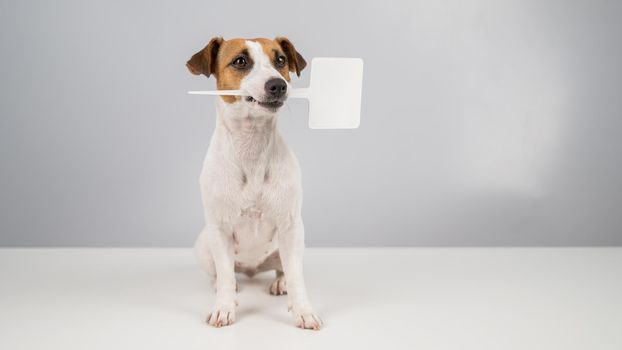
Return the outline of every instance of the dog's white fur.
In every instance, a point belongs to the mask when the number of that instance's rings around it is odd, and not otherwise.
[[[206,225],[197,240],[195,247],[198,258],[216,283],[216,304],[207,321],[210,325],[219,326],[229,325],[235,321],[236,289],[235,271],[244,272],[249,275],[266,270],[277,269],[277,278],[269,290],[274,294],[283,294],[287,287],[288,305],[297,326],[310,329],[318,329],[322,322],[313,310],[307,296],[302,267],[304,243],[304,229],[301,215],[302,193],[299,163],[276,129],[276,112],[263,108],[256,101],[250,102],[243,98],[233,103],[226,103],[219,98],[217,104],[217,124],[204,163],[200,181]],[[242,81],[240,89],[247,91],[257,100],[262,101],[266,81],[274,77],[284,78],[273,67],[258,42],[245,41],[254,62],[253,68]]]

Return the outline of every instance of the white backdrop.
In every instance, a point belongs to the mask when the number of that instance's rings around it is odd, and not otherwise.
[[[361,129],[345,131],[307,130],[306,102],[292,99],[282,113],[279,127],[302,163],[305,194],[304,215],[309,246],[501,245],[622,245],[621,68],[621,2],[612,1],[398,1],[309,1],[296,4],[276,1],[192,2],[188,1],[1,1],[0,10],[0,246],[189,246],[203,224],[197,179],[214,124],[213,97],[186,96],[186,90],[213,88],[215,82],[189,75],[184,65],[187,59],[216,34],[226,38],[287,35],[306,58],[325,56],[363,57],[365,72]],[[309,71],[294,85],[307,86]]]

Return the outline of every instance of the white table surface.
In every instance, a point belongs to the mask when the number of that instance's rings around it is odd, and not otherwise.
[[[317,349],[563,349],[622,350],[622,248],[547,249],[543,248],[496,248],[336,249],[308,249],[305,258],[306,278],[311,299],[326,324],[320,332],[299,330],[293,326],[286,310],[286,296],[273,297],[266,291],[273,274],[263,274],[251,279],[241,276],[236,325],[218,329],[209,327],[204,321],[214,297],[206,275],[199,269],[189,249],[0,249],[0,349]]]

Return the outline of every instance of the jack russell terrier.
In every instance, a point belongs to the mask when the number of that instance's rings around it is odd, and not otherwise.
[[[215,76],[218,90],[241,89],[250,96],[222,96],[218,98],[216,127],[209,146],[200,177],[200,184],[206,224],[194,246],[200,262],[215,282],[216,292],[216,305],[206,319],[208,324],[217,327],[231,325],[235,320],[236,293],[237,287],[235,271],[251,276],[261,271],[276,270],[276,278],[269,288],[271,295],[288,295],[288,307],[298,328],[318,330],[323,323],[309,303],[303,275],[304,228],[301,215],[302,193],[300,170],[297,160],[276,129],[277,112],[288,97],[290,72],[301,73],[307,63],[287,38],[265,39],[237,39],[225,40],[217,36],[187,62],[187,67],[193,75]]]

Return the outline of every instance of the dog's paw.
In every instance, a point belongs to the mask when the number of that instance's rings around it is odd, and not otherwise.
[[[269,290],[270,294],[275,295],[282,295],[287,294],[286,285],[284,276],[278,276],[272,283],[270,286]]]
[[[310,309],[304,310],[296,310],[296,308],[292,308],[291,310],[294,321],[296,326],[303,329],[318,330],[323,326],[323,322],[319,316]]]
[[[231,325],[235,322],[235,304],[231,303],[226,305],[220,304],[216,306],[210,314],[208,314],[206,321],[209,325],[219,328],[219,327]]]

